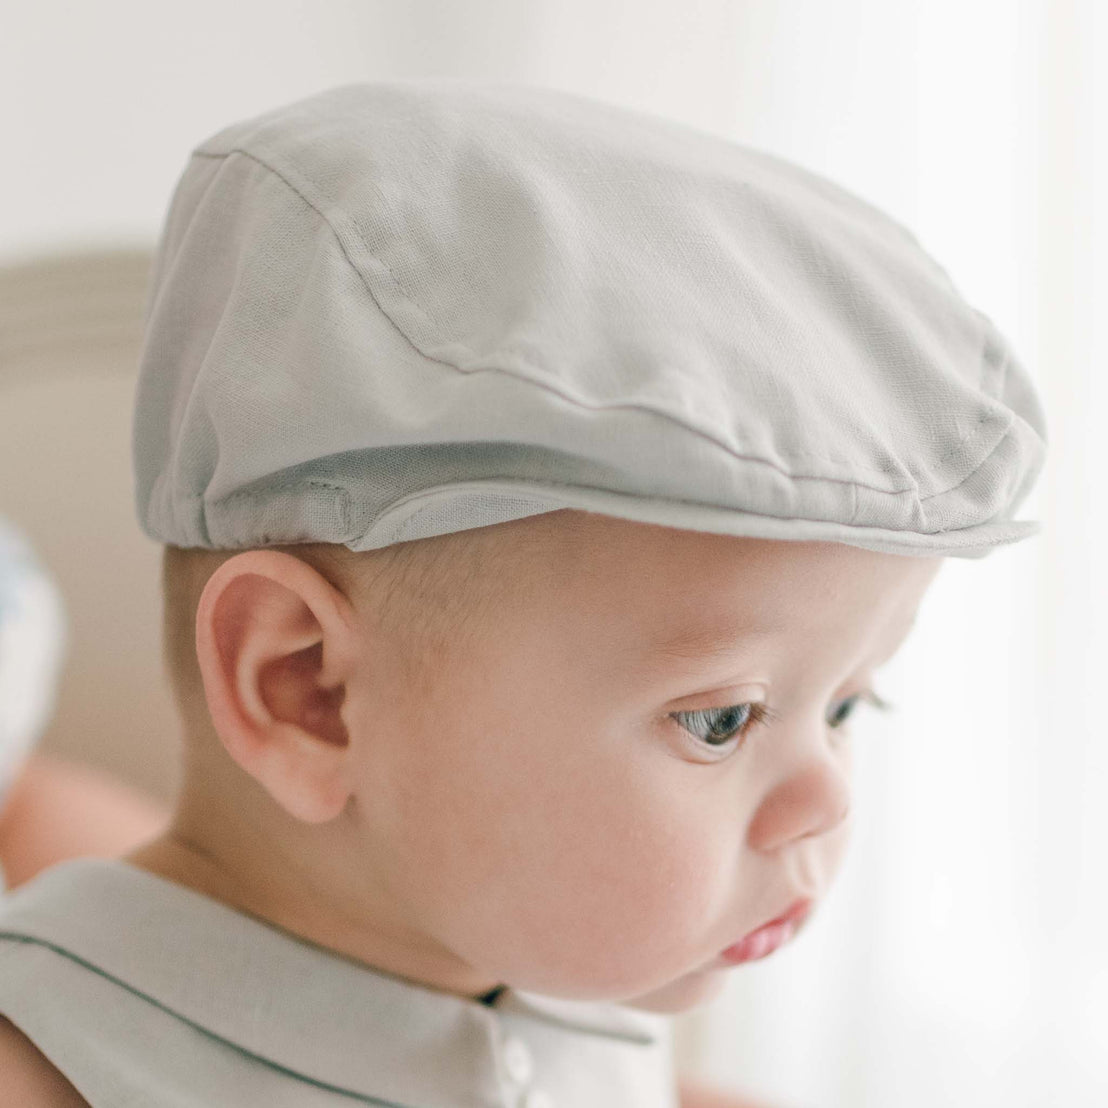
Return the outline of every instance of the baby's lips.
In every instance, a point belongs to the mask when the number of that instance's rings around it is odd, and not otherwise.
[[[814,902],[807,897],[796,901],[780,915],[760,926],[723,951],[720,957],[724,963],[733,964],[763,957],[788,941],[802,928],[810,915]]]
[[[814,903],[811,898],[801,898],[791,904],[789,908],[779,916],[762,925],[762,927],[778,924],[792,923],[795,931],[800,929],[810,914]],[[763,929],[759,928],[755,931]]]

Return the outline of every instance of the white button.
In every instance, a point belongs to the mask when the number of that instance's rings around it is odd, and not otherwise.
[[[525,1097],[522,1104],[522,1108],[554,1108],[554,1100],[545,1092],[538,1089],[533,1089]]]
[[[533,1070],[531,1053],[524,1042],[516,1038],[508,1038],[504,1045],[504,1061],[507,1072],[512,1079],[519,1084],[524,1084],[530,1079]]]

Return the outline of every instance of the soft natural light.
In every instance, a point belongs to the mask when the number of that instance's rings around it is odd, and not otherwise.
[[[158,684],[154,565],[131,520],[127,435],[143,267],[185,150],[222,123],[331,85],[367,79],[438,74],[546,84],[655,112],[785,157],[840,183],[902,222],[1017,349],[1045,399],[1049,437],[1046,471],[1018,518],[1040,520],[1043,533],[980,559],[947,559],[905,645],[874,681],[895,712],[857,711],[854,834],[846,865],[807,930],[773,957],[732,970],[723,993],[707,1007],[673,1021],[678,1066],[781,1108],[1104,1108],[1108,1103],[1108,750],[1099,704],[1108,666],[1108,591],[1098,573],[1107,541],[1108,341],[1103,330],[1108,249],[1108,9],[1094,0],[837,0],[694,0],[558,0],[384,3],[196,0],[186,8],[112,0],[84,8],[48,0],[9,11],[0,45],[0,84],[9,146],[18,150],[0,214],[0,267],[17,268],[86,248],[121,250],[132,284],[51,346],[43,314],[9,308],[12,341],[6,355],[0,450],[7,485],[1,506],[48,554],[77,631],[70,669],[49,735],[52,748],[85,754],[153,792],[169,793],[172,752],[148,749],[144,728],[174,726]],[[81,628],[117,619],[111,648],[93,649]],[[82,520],[80,550],[62,530],[55,496]],[[60,483],[74,464],[90,474],[82,502]],[[46,423],[76,452],[75,460],[39,440]],[[32,304],[35,279],[10,284]],[[134,585],[117,605],[108,603],[123,578]],[[4,702],[12,718],[42,707]],[[136,687],[136,704],[117,694],[121,682]],[[113,532],[134,531],[116,550]]]

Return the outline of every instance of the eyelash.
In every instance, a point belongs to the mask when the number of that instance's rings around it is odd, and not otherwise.
[[[698,745],[713,750],[722,750],[733,737],[747,738],[757,726],[779,720],[781,716],[762,701],[714,708],[669,713],[669,718],[685,733],[699,740]],[[715,745],[692,734],[687,727],[678,722],[678,717],[698,718],[703,722],[715,713],[731,712],[737,708],[748,708],[750,712],[739,731],[731,730],[725,743]],[[893,710],[893,706],[872,689],[868,689],[840,702],[840,706],[848,704],[854,705],[863,700],[883,711]],[[853,715],[853,706],[844,718],[828,726],[838,729]]]

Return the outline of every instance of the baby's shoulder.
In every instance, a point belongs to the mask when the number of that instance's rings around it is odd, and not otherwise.
[[[13,1103],[25,1108],[90,1108],[88,1103],[56,1067],[47,1059],[24,1033],[4,1017],[0,1015],[0,1085]]]

